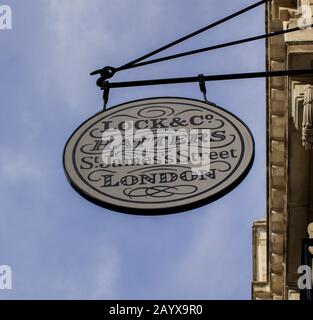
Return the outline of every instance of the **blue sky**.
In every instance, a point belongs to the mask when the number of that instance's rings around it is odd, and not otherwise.
[[[265,216],[266,193],[265,180],[265,111],[265,79],[207,83],[208,99],[239,116],[250,128],[256,140],[256,160],[248,177],[232,192],[215,202],[195,210],[175,215],[155,217],[131,216],[106,210],[88,202],[76,193],[67,182],[62,168],[62,152],[68,137],[81,123],[102,109],[101,94],[89,72],[105,65],[118,66],[183,35],[255,2],[254,0],[187,0],[113,0],[7,0],[0,3],[11,5],[13,13],[13,30],[7,31],[0,30],[0,95],[1,107],[0,200],[0,265],[7,264],[13,268],[13,291],[0,291],[0,299],[250,299],[252,272],[252,255],[251,236],[252,222]],[[257,42],[118,73],[113,80],[119,81],[152,78],[257,71],[265,70],[265,41]],[[243,16],[216,28],[168,51],[172,53],[264,33],[264,7],[260,7]],[[178,96],[202,99],[197,84],[188,84],[111,90],[109,106],[136,99],[159,96]]]

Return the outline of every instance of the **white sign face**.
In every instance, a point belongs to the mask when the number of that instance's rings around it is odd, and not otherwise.
[[[242,181],[251,168],[254,157],[254,143],[252,135],[246,125],[235,116],[213,104],[187,98],[151,98],[122,104],[95,115],[80,126],[67,142],[64,153],[64,168],[71,185],[82,195],[89,200],[101,206],[122,212],[145,215],[165,214],[188,210],[213,201],[228,193]]]

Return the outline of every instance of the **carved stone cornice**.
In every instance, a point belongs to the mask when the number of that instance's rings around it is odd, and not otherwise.
[[[308,85],[298,82],[292,81],[292,99],[291,116],[293,120],[296,129],[300,131],[302,130],[302,141],[303,145],[306,150],[313,150],[313,85]]]
[[[312,150],[313,148],[313,86],[309,85],[305,87],[304,96],[304,104],[303,117],[302,132],[302,136],[303,146],[304,146],[306,150]]]
[[[308,231],[307,229],[309,237],[309,238],[313,239],[313,223],[310,223],[308,227]],[[313,253],[313,248],[309,248],[309,250],[311,253],[312,255]]]

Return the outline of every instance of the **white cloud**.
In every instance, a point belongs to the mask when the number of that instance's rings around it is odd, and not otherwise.
[[[80,265],[71,264],[71,271],[66,274],[59,274],[52,283],[53,291],[65,299],[111,299],[118,298],[118,281],[120,273],[120,259],[113,247],[103,246],[99,248],[90,248],[92,254],[83,258],[84,262]],[[89,257],[90,261],[86,261]],[[82,254],[85,251],[81,251]]]
[[[166,285],[166,290],[171,298],[181,298],[200,299],[204,297],[208,299],[215,299],[237,297],[239,298],[248,297],[247,288],[249,288],[250,279],[245,259],[250,257],[251,252],[245,252],[247,246],[242,246],[241,241],[246,244],[249,238],[243,239],[247,228],[243,226],[239,229],[235,227],[235,221],[241,219],[248,218],[237,214],[237,217],[232,216],[233,208],[229,203],[223,204],[221,202],[203,207],[200,211],[206,215],[195,221],[192,227],[194,234],[189,246],[185,248],[185,254],[172,265],[170,273],[168,276],[170,280]],[[250,230],[250,224],[247,229]]]
[[[39,166],[35,162],[35,161],[30,158],[25,154],[18,154],[18,150],[15,154],[11,154],[10,156],[6,155],[6,157],[2,156],[1,158],[0,167],[1,175],[2,179],[8,179],[9,181],[16,182],[22,180],[28,180],[33,181],[38,180],[42,181],[44,177],[43,171],[41,171]]]
[[[45,66],[45,78],[50,80],[41,82],[46,91],[50,91],[52,82],[57,95],[64,100],[64,107],[69,107],[70,112],[88,108],[91,101],[99,101],[98,106],[102,105],[100,89],[98,95],[95,83],[96,77],[90,77],[89,73],[108,64],[113,65],[119,65],[146,52],[147,48],[147,43],[141,39],[148,36],[149,40],[148,46],[155,47],[155,39],[160,37],[163,24],[159,22],[166,19],[166,3],[151,1],[145,2],[134,0],[130,3],[123,0],[106,1],[84,0],[76,0],[74,6],[71,0],[48,0],[45,9],[45,19],[44,24],[46,32],[46,39],[42,46],[47,48],[46,55],[39,58],[47,62]],[[129,6],[136,7],[136,14],[130,12]]]

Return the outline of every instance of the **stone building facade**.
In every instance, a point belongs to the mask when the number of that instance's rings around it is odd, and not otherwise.
[[[300,299],[297,281],[299,276],[297,272],[301,262],[302,239],[312,237],[312,224],[308,233],[308,226],[313,220],[313,76],[272,78],[267,80],[267,212],[266,219],[254,223],[253,230],[253,274],[252,299]],[[306,69],[313,68],[313,29],[307,29],[279,36],[273,37],[267,40],[266,51],[267,69],[271,71],[293,69]],[[312,14],[308,15],[309,9],[313,10],[313,0],[272,0],[266,6],[266,32],[270,32],[297,27],[299,23],[308,24]]]

